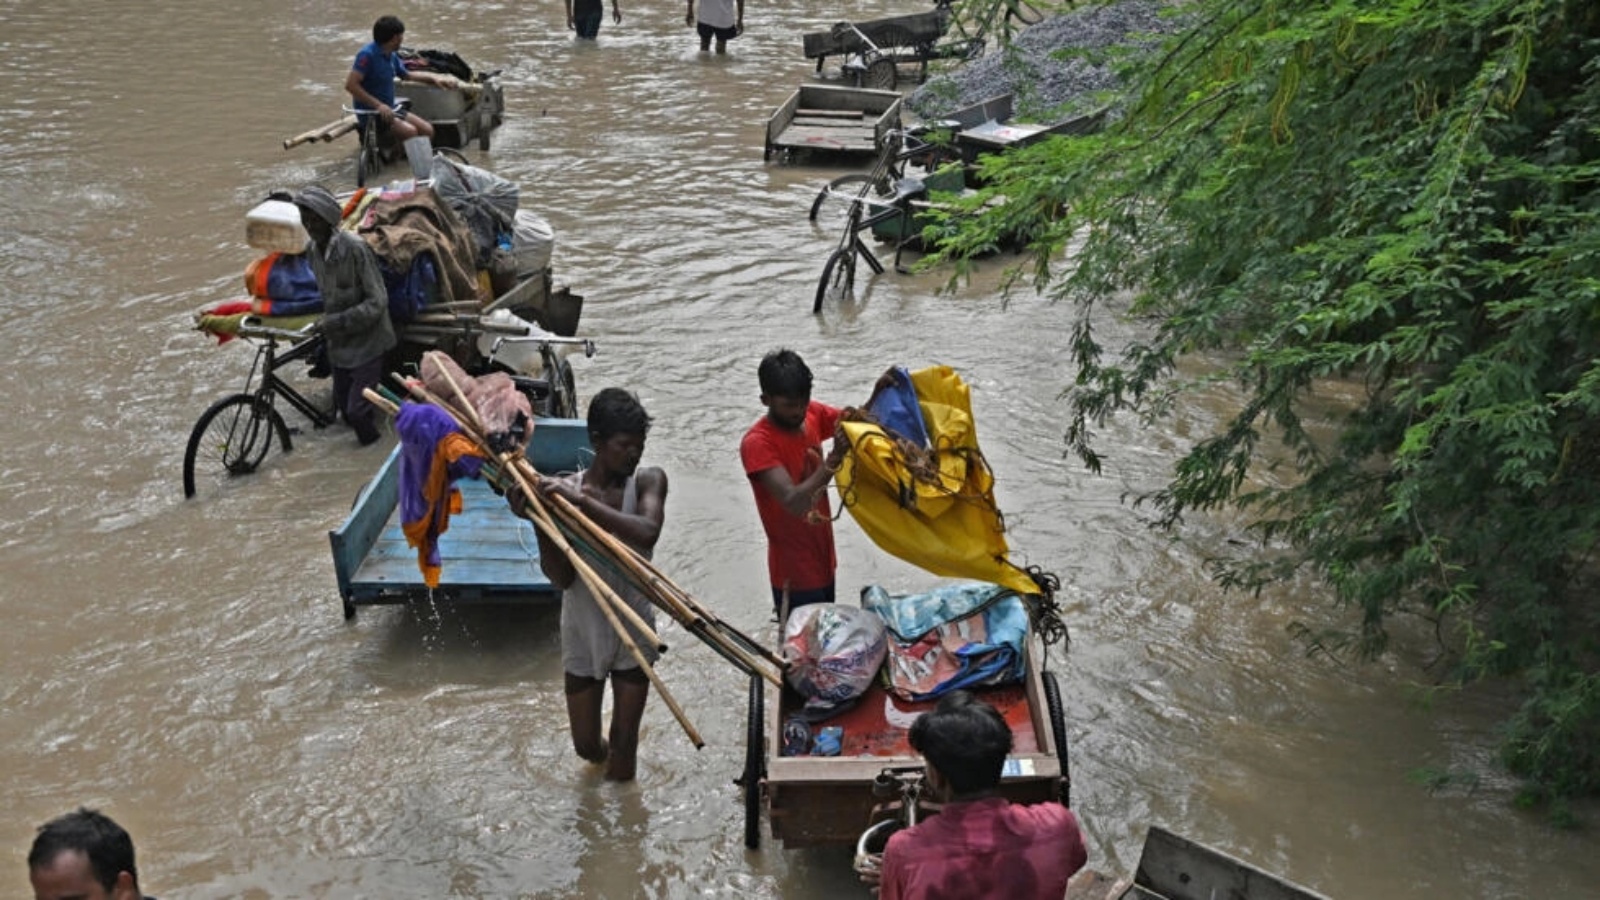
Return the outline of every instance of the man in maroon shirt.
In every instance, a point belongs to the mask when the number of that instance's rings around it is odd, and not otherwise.
[[[1087,863],[1087,851],[1075,815],[1061,804],[1014,805],[998,794],[1002,768],[1012,746],[1011,731],[997,709],[964,691],[953,691],[911,725],[910,745],[925,757],[927,782],[946,802],[938,814],[890,837],[882,857],[880,900],[940,900],[1062,900],[1070,877]]]

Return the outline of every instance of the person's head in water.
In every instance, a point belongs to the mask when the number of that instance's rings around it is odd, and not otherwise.
[[[81,808],[50,821],[40,827],[28,856],[29,875],[36,900],[138,900],[142,895],[139,888],[133,843],[128,833],[114,821],[96,810]]]
[[[930,781],[937,790],[943,783],[952,797],[958,798],[992,792],[999,787],[1005,760],[1013,746],[1012,734],[1003,717],[993,706],[978,699],[966,691],[956,690],[942,698],[934,710],[919,717],[910,728],[909,739],[911,747],[923,755],[928,765]]]
[[[758,365],[758,379],[761,391],[761,401],[768,410],[768,416],[774,424],[785,430],[796,431],[803,427],[812,392],[813,378],[811,371],[801,357],[793,351],[785,348],[769,352]]]
[[[609,387],[597,393],[590,401],[587,412],[587,430],[598,463],[611,472],[630,477],[638,466],[652,420],[637,397],[623,388]]]

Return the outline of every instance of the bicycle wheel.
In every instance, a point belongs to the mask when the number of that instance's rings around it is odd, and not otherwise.
[[[573,374],[570,362],[563,357],[555,366],[555,371],[550,374],[552,416],[560,418],[580,418]]]
[[[360,188],[365,186],[369,168],[369,152],[367,140],[364,135],[358,148],[356,164],[356,186]]]
[[[765,773],[763,753],[763,718],[765,681],[758,675],[751,675],[750,680],[748,707],[746,760],[741,782],[744,792],[744,845],[751,850],[760,849],[760,835],[761,781]]]
[[[364,187],[368,178],[377,176],[382,167],[382,156],[379,137],[375,132],[376,124],[370,124],[367,129],[359,133],[360,143],[358,148],[356,182],[357,188]]]
[[[835,250],[825,264],[814,302],[813,313],[819,313],[826,298],[830,296],[836,296],[842,299],[850,294],[853,283],[856,256],[854,247],[846,246]]]
[[[1058,684],[1053,672],[1045,671],[1041,675],[1048,714],[1061,774],[1060,802],[1070,807],[1071,783],[1065,722],[1062,702]]]
[[[835,178],[819,191],[812,203],[808,215],[809,221],[820,222],[830,229],[836,225],[842,225],[852,203],[862,195],[865,187],[868,196],[884,197],[892,191],[887,178],[879,178],[874,185],[873,175],[854,173]]]
[[[193,498],[203,477],[209,485],[214,475],[234,476],[252,473],[259,467],[270,450],[274,434],[278,435],[285,453],[291,448],[288,429],[280,414],[270,404],[254,395],[240,393],[218,400],[199,417],[188,439],[183,464],[184,497]]]

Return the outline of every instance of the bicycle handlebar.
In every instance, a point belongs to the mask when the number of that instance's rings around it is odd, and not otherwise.
[[[566,345],[583,346],[585,358],[592,358],[596,352],[594,340],[582,338],[554,336],[520,335],[505,334],[496,337],[490,355],[496,354],[504,343],[531,343],[549,345]]]
[[[271,340],[283,340],[298,342],[318,335],[318,322],[309,323],[300,329],[288,329],[265,325],[256,317],[248,316],[242,319],[236,333],[241,338],[263,338]]]
[[[402,119],[408,114],[411,103],[410,98],[399,98],[390,106],[396,117]],[[374,109],[364,109],[352,106],[341,106],[341,110],[345,113],[360,117],[381,115],[381,111]]]

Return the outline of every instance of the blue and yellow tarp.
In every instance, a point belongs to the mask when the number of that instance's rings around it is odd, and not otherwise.
[[[1039,585],[1022,569],[1009,561],[1003,521],[993,497],[993,476],[979,448],[969,389],[951,367],[935,366],[910,373],[897,369],[897,387],[880,392],[868,409],[896,430],[873,422],[848,420],[841,424],[852,446],[834,479],[844,505],[864,531],[885,551],[935,574],[999,584],[1024,594],[1039,594]],[[917,433],[917,412],[923,434]]]

